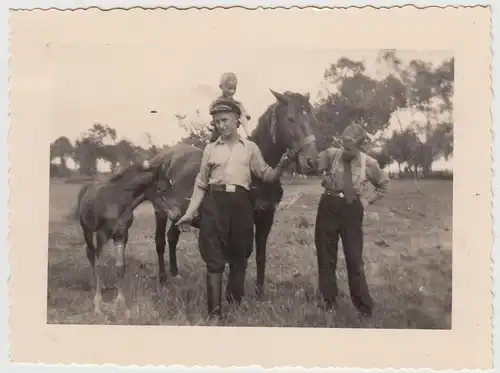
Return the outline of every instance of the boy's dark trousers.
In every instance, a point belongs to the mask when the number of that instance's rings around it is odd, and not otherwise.
[[[253,211],[249,193],[246,189],[236,186],[233,192],[225,192],[225,186],[210,186],[200,207],[200,226],[198,242],[201,256],[207,267],[207,305],[209,314],[220,316],[221,312],[222,276],[227,262],[229,266],[229,274],[226,292],[226,297],[229,302],[239,304],[244,294],[244,284],[248,258],[250,257],[253,247],[254,226],[253,221]]]
[[[363,254],[363,233],[362,229],[364,209],[359,198],[350,203],[336,193],[325,192],[320,199],[316,218],[315,235],[315,242],[317,254],[319,288],[327,307],[333,307],[336,301],[337,292],[336,273],[338,242],[340,237],[342,241],[347,270],[349,287],[352,301],[356,308],[364,314],[371,314],[373,306],[373,301],[370,295],[364,271]]]

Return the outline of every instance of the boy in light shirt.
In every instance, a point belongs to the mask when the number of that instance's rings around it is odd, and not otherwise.
[[[222,92],[221,96],[217,100],[222,98],[231,99],[235,101],[239,107],[241,112],[240,121],[246,136],[248,137],[251,133],[248,122],[251,118],[241,102],[234,100],[234,96],[237,88],[237,76],[233,73],[229,72],[223,74],[220,79],[219,89],[220,88]],[[212,134],[210,142],[213,142],[221,135],[213,123],[211,123],[212,129]],[[211,106],[214,104],[212,102]]]

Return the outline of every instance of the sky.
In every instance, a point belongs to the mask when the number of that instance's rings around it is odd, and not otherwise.
[[[145,132],[151,133],[153,142],[158,145],[175,143],[185,134],[176,121],[175,114],[193,115],[197,109],[201,111],[201,119],[208,120],[208,106],[218,92],[219,77],[223,72],[232,71],[238,76],[239,83],[235,98],[241,101],[252,116],[251,127],[255,126],[256,120],[275,99],[269,89],[281,92],[287,90],[311,94],[311,101],[315,100],[322,85],[324,70],[341,57],[364,61],[368,72],[374,74],[379,67],[375,62],[378,51],[366,49],[355,50],[319,48],[316,43],[295,48],[252,45],[223,45],[204,48],[199,44],[195,47],[186,43],[162,43],[160,39],[122,37],[107,37],[105,25],[95,24],[100,38],[91,35],[75,37],[65,34],[67,30],[95,26],[82,19],[72,20],[66,17],[37,28],[35,22],[18,27],[18,39],[24,34],[23,43],[15,44],[18,58],[11,63],[14,77],[11,81],[11,93],[30,101],[34,112],[47,113],[33,119],[50,128],[52,140],[65,135],[72,141],[96,122],[109,125],[117,130],[119,136],[142,146],[149,146]],[[453,55],[444,51],[397,51],[397,55],[405,62],[415,58],[438,64]]]

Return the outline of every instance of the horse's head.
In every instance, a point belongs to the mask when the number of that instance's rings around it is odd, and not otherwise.
[[[309,101],[310,95],[291,92],[280,93],[270,90],[277,99],[277,103],[274,107],[273,117],[270,129],[272,138],[275,144],[281,147],[291,150],[293,156],[298,156],[298,160],[302,170],[307,172],[316,169],[318,160],[318,151],[316,145],[316,139],[311,124],[315,125],[316,121],[313,112],[313,108]]]

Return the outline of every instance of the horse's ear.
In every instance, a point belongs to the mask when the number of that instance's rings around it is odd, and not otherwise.
[[[307,92],[303,95],[309,102],[310,98],[310,94],[311,93]]]
[[[271,93],[275,96],[278,101],[285,104],[289,101],[288,100],[282,93],[279,93],[270,89]]]

